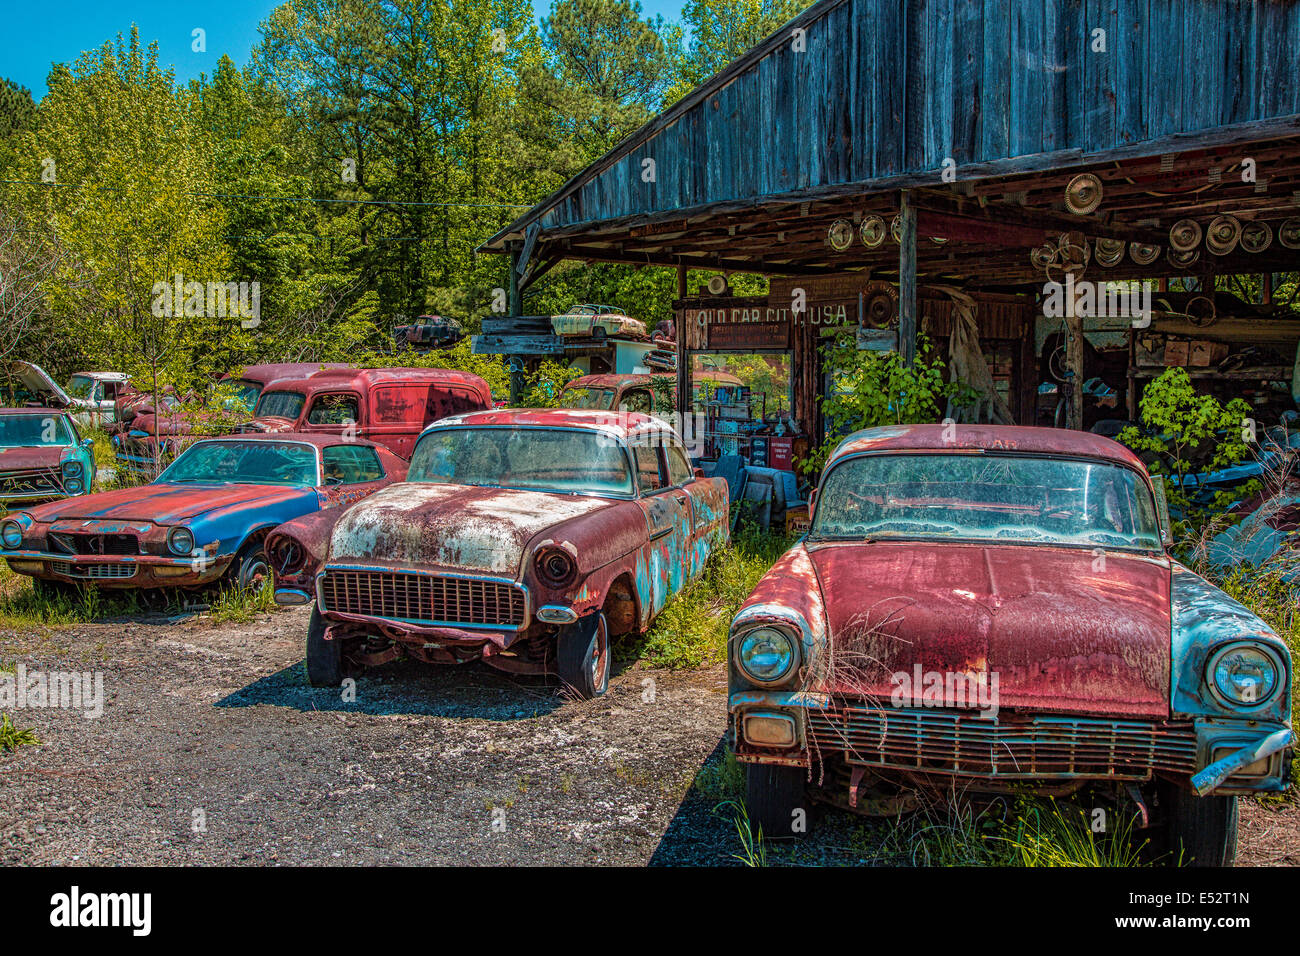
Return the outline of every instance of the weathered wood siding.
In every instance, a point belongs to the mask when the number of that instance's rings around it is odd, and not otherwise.
[[[1094,155],[1176,134],[1299,114],[1300,3],[1287,0],[843,0],[825,0],[822,13],[806,25],[806,52],[795,52],[787,37],[728,83],[627,151],[543,214],[544,229],[916,174],[939,170],[947,157],[961,166],[1072,149]],[[1091,50],[1095,29],[1105,30],[1106,53]],[[643,181],[643,159],[655,160],[655,182]]]

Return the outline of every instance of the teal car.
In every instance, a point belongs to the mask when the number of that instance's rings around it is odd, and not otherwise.
[[[40,407],[0,409],[0,503],[45,501],[84,494],[92,487],[95,476],[95,464],[92,439],[82,439],[73,419],[67,411]]]

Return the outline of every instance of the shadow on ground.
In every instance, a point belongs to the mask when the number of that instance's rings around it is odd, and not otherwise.
[[[809,834],[800,840],[760,841],[752,854],[747,852],[740,833],[744,825],[744,770],[730,760],[726,740],[723,736],[701,764],[694,783],[678,807],[649,860],[648,866],[856,866],[905,865],[908,861],[884,849],[891,822],[866,818],[822,804],[812,803],[809,808]]]
[[[329,711],[383,716],[400,715],[421,715],[451,718],[472,718],[504,721],[536,717],[553,712],[566,702],[559,684],[547,678],[506,675],[476,662],[452,667],[406,662],[375,668],[355,677],[355,690],[348,682],[339,688],[314,688],[308,683],[303,662],[298,662],[236,690],[214,705],[231,708],[267,705],[292,708],[301,711]]]

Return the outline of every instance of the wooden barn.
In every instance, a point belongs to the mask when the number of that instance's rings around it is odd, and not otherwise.
[[[1198,379],[1275,397],[1289,382],[1300,328],[1271,296],[1274,274],[1300,269],[1300,3],[1261,0],[821,0],[485,242],[482,250],[511,256],[511,315],[521,316],[528,287],[561,259],[677,267],[678,402],[687,403],[698,357],[736,350],[789,356],[793,426],[814,437],[823,429],[816,397],[830,387],[822,367],[821,341],[836,323],[857,324],[862,347],[895,348],[910,362],[919,330],[946,349],[971,320],[988,375],[1015,421],[1042,422],[1044,382],[1074,391],[1062,423],[1081,428],[1100,417],[1132,418],[1141,384],[1172,363],[1187,365]],[[1067,282],[1103,289],[1154,290],[1151,313],[1139,318],[1084,308],[1071,296],[1063,313],[1046,307],[1048,285]],[[478,351],[528,352],[507,316],[475,341]],[[724,280],[737,272],[770,277],[767,297],[733,297]],[[1100,381],[1111,390],[1110,408],[1085,412],[1084,381]],[[1215,277],[1258,276],[1249,292],[1231,293]],[[717,274],[712,290],[687,287],[687,269]]]

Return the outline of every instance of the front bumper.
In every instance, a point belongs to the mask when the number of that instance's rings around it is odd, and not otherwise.
[[[19,550],[0,550],[0,557],[4,557],[12,571],[45,580],[78,583],[92,583],[101,588],[156,588],[201,586],[217,580],[225,573],[232,560],[232,556],[213,556],[205,561],[197,562],[192,557],[175,557],[152,555],[81,555]]]
[[[730,695],[733,748],[739,761],[810,767],[813,754],[841,756],[850,766],[976,780],[1054,783],[1094,780],[1142,782],[1157,776],[1183,781],[1197,793],[1223,795],[1284,790],[1288,787],[1293,740],[1289,726],[1272,722],[1210,718],[1152,720],[1094,715],[1000,712],[994,718],[950,708],[896,708],[820,694],[753,690]],[[746,739],[742,727],[746,713],[791,715],[799,731],[794,747],[757,746]]]

